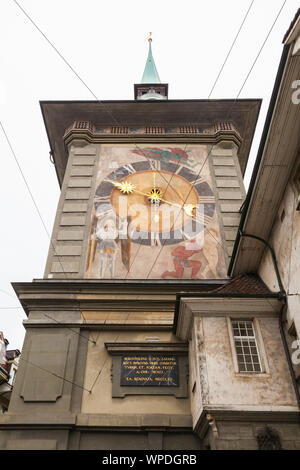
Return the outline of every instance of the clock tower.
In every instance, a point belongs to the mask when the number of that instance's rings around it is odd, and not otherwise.
[[[6,421],[7,429],[1,438],[8,448],[57,449],[202,449],[204,441],[194,425],[195,385],[190,378],[195,366],[189,340],[175,334],[174,321],[180,296],[210,295],[228,283],[227,273],[245,194],[243,178],[260,106],[260,100],[188,100],[168,99],[168,84],[161,83],[152,54],[152,39],[149,37],[149,51],[141,83],[134,85],[134,101],[42,101],[41,108],[61,192],[54,224],[44,278],[13,285],[29,318],[24,323],[26,334],[22,356]]]
[[[256,100],[168,100],[168,84],[161,84],[152,53],[152,40],[150,36],[148,55],[141,83],[134,86],[135,100],[130,102],[113,101],[81,103],[42,102],[41,106],[62,191],[45,272],[46,279],[61,278],[142,280],[225,279],[240,218],[239,211],[245,195],[242,177],[244,173],[260,103]]]

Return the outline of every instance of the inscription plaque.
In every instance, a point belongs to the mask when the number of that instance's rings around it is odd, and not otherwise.
[[[178,372],[178,363],[177,356],[166,354],[130,354],[122,356],[121,365],[121,371],[120,386],[154,386],[175,387],[179,387]]]

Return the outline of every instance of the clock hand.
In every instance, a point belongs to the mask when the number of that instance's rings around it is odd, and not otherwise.
[[[122,193],[127,194],[135,192],[136,193],[141,195],[146,196],[151,199],[151,193],[145,193],[141,191],[137,190],[136,186],[129,182],[125,181],[120,183],[109,179],[104,180],[112,184],[119,189]],[[173,205],[182,209],[183,207],[182,205],[175,203],[170,202],[163,198],[162,199],[159,195],[156,200],[161,201],[170,205]],[[153,183],[154,187],[153,190],[159,194],[161,192],[155,186],[155,172],[153,172]],[[189,206],[191,205],[186,205]]]
[[[131,183],[126,181],[119,183],[121,182],[116,182],[112,180],[106,179],[104,180],[108,182],[109,182],[119,189],[123,194],[129,194],[133,193],[135,189],[135,185],[134,185]]]
[[[195,220],[199,222],[201,221],[193,214],[194,209],[196,209],[196,205],[192,204],[180,204],[173,202],[171,202],[161,197],[160,196],[157,200],[173,206],[178,208],[183,211],[189,216]],[[152,194],[150,193],[145,193],[136,189],[135,188],[135,192],[138,194],[148,197],[148,199],[151,199]],[[158,191],[156,188],[154,191]]]
[[[135,193],[151,198],[151,194],[149,193],[145,193],[137,189],[136,186],[129,182],[123,181],[125,182],[118,182],[105,178],[105,181],[110,183],[112,184],[122,192],[122,193],[127,194],[135,192]],[[160,198],[157,200],[173,205],[175,204],[169,202],[169,201]],[[154,187],[154,191],[160,191]],[[154,177],[154,186],[155,184],[155,176]],[[156,175],[154,171],[153,175]],[[178,207],[180,207],[179,204]]]
[[[130,194],[134,192],[141,195],[146,197],[151,200],[151,197],[156,200],[173,206],[178,208],[183,211],[190,217],[196,221],[201,222],[193,213],[194,209],[196,209],[196,205],[192,204],[180,204],[173,202],[171,202],[163,198],[159,195],[160,191],[155,187],[155,172],[153,172],[154,182],[154,194],[149,193],[145,193],[137,189],[136,186],[131,183],[126,181],[122,182],[116,182],[112,180],[106,179],[106,181],[111,183],[117,188],[124,194]],[[154,195],[159,191],[156,197]]]

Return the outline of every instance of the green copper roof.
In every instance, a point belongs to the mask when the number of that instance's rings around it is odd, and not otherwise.
[[[152,55],[151,40],[149,40],[149,50],[147,59],[141,83],[151,83],[149,84],[161,83],[155,64],[154,60]]]

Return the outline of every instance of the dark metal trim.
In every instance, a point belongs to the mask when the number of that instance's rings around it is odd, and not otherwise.
[[[279,323],[279,327],[282,340],[285,352],[292,381],[299,409],[300,409],[300,395],[297,383],[295,374],[292,363],[288,346],[284,330],[283,322],[283,311],[286,306],[287,305],[283,305],[281,311],[280,310]],[[299,421],[300,419],[300,414],[299,416]]]
[[[267,241],[260,237],[255,235],[244,233],[240,230],[240,237],[246,237],[255,239],[262,242],[263,243],[269,248],[271,255],[278,283],[280,290],[279,294],[280,294],[282,299],[286,300],[286,293],[284,287],[282,283],[281,278],[279,271],[275,253],[274,249],[271,246]]]

